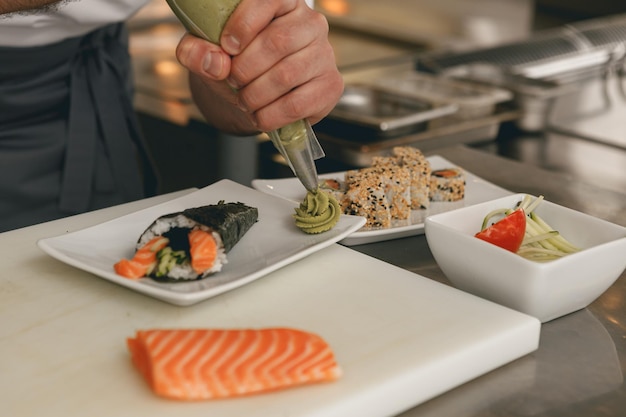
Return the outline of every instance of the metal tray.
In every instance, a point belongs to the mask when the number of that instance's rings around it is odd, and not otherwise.
[[[514,72],[507,68],[485,63],[473,63],[451,68],[440,74],[444,77],[449,77],[460,80],[467,80],[508,89],[514,94],[514,100],[522,110],[522,115],[516,122],[519,128],[526,131],[533,132],[545,129],[555,101],[581,88],[581,86],[590,81],[602,77],[602,70],[595,68],[573,70],[567,73],[563,72],[557,76],[541,78],[532,78],[523,73]]]
[[[394,146],[414,146],[423,151],[427,151],[448,146],[492,140],[497,136],[501,123],[516,120],[522,115],[520,109],[512,103],[504,103],[497,107],[494,113],[484,117],[466,120],[461,120],[443,125],[435,126],[429,126],[425,131],[393,138],[385,138],[375,141],[363,141],[361,137],[355,134],[341,137],[334,136],[318,131],[318,139],[328,155],[332,155],[332,158],[346,164],[357,167],[366,167],[371,165],[373,156],[383,156],[390,155]]]
[[[513,99],[513,93],[508,90],[476,83],[438,76],[411,70],[412,71],[393,72],[375,81],[375,85],[412,96],[422,100],[426,100],[437,105],[453,104],[458,106],[458,111],[453,115],[457,119],[467,119],[486,116],[493,113],[497,104]]]
[[[327,117],[316,125],[316,130],[336,136],[342,136],[346,135],[359,137],[363,140],[376,140],[380,138],[396,137],[425,130],[429,121],[455,113],[458,109],[458,105],[451,103],[436,103],[410,95],[377,86],[358,83],[346,85],[342,96],[337,104]]]

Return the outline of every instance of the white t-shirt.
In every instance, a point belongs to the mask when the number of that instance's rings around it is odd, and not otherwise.
[[[60,41],[67,38],[83,35],[99,27],[112,23],[126,20],[151,0],[71,0],[61,3],[51,10],[26,13],[14,13],[0,17],[0,46],[28,47],[48,44]]]

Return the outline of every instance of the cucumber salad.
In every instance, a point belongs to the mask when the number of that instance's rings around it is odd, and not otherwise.
[[[555,230],[534,211],[540,205],[544,198],[540,196],[533,200],[532,196],[527,195],[513,208],[496,209],[486,215],[483,221],[480,232],[476,233],[476,237],[518,254],[530,260],[542,262],[557,259],[580,250]]]

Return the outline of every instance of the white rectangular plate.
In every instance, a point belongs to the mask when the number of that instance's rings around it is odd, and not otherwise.
[[[466,182],[465,199],[455,202],[431,202],[429,209],[419,210],[412,210],[411,220],[395,220],[391,228],[371,230],[363,228],[341,240],[342,244],[350,246],[395,239],[424,233],[424,222],[427,216],[445,212],[512,194],[511,192],[486,181],[465,170]],[[256,179],[252,181],[252,186],[257,190],[298,203],[302,201],[307,192],[296,178],[286,178],[284,179]],[[454,167],[458,166],[440,156],[427,157],[433,170]],[[345,171],[319,175],[321,179],[335,178],[343,180]]]
[[[39,247],[49,255],[61,261],[131,289],[176,305],[190,305],[249,283],[269,273],[339,241],[363,226],[365,220],[360,217],[342,215],[336,226],[330,231],[310,236],[296,228],[292,215],[296,204],[286,200],[262,193],[229,180],[223,180],[179,198],[82,230],[38,241]],[[142,232],[159,216],[202,205],[215,204],[221,200],[228,202],[240,202],[259,209],[258,221],[228,254],[228,262],[220,272],[201,280],[173,283],[161,283],[148,278],[132,280],[116,275],[112,266],[122,258],[132,258],[135,244]]]

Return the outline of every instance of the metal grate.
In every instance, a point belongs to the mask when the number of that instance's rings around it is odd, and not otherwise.
[[[626,15],[621,15],[602,19],[596,19],[576,24],[569,25],[575,30],[594,47],[611,47],[626,42]]]
[[[575,53],[578,49],[574,42],[568,39],[548,39],[534,40],[522,43],[512,44],[481,50],[452,55],[434,56],[430,58],[426,57],[421,63],[431,70],[440,71],[449,68],[472,63],[486,63],[510,67],[527,64],[552,58],[567,54]]]

